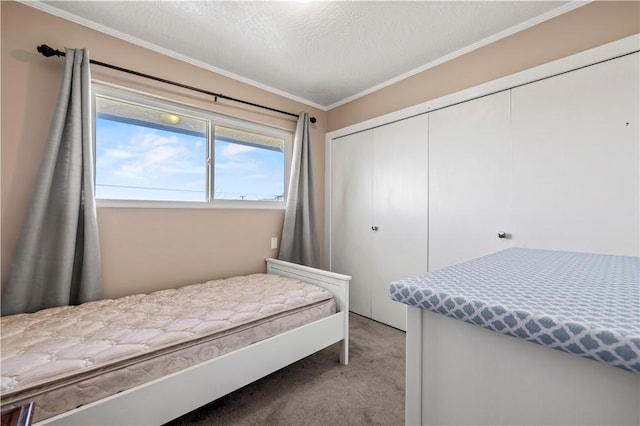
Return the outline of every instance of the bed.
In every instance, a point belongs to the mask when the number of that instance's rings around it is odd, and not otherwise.
[[[391,283],[390,294],[393,300],[408,305],[407,343],[406,424],[452,424],[497,425],[501,424],[640,425],[640,257],[521,248],[511,248]]]
[[[191,285],[182,288],[89,303],[73,307],[54,308],[34,313],[2,317],[2,411],[34,400],[36,408],[33,416],[36,424],[67,425],[162,424],[339,341],[339,357],[342,364],[348,364],[348,276],[267,258],[267,272]]]

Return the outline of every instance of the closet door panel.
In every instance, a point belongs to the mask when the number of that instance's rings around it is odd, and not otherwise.
[[[425,114],[374,129],[373,148],[373,216],[371,226],[378,230],[369,230],[372,234],[372,318],[402,330],[406,330],[406,305],[391,300],[389,294],[389,286],[392,281],[427,271],[427,164],[428,118]]]
[[[525,86],[513,90],[513,122],[514,226],[526,247],[637,256],[640,243],[639,176],[639,94],[639,53],[592,66]]]
[[[332,165],[331,248],[331,271],[347,274],[353,277],[350,283],[350,310],[371,318],[371,215],[372,131],[366,131],[338,139],[333,141],[331,156]]]
[[[502,92],[493,95],[445,108],[429,114],[429,271],[462,261],[507,248],[511,245],[513,240],[497,238],[500,232],[512,233],[510,225],[511,195],[511,167],[509,131],[510,109],[510,92]],[[513,235],[515,241],[519,236]]]

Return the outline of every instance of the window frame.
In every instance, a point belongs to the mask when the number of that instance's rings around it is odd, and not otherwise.
[[[284,210],[288,191],[292,153],[293,135],[290,131],[233,117],[227,116],[180,102],[133,90],[92,81],[92,125],[93,147],[92,157],[94,162],[94,190],[95,188],[95,175],[97,167],[96,106],[96,98],[101,97],[130,103],[142,106],[164,110],[191,117],[208,121],[207,152],[207,201],[169,201],[112,199],[96,198],[96,204],[98,208],[118,207],[123,208],[182,208],[189,209],[212,208],[241,209],[273,209]],[[284,139],[284,196],[282,200],[227,200],[214,198],[214,168],[215,164],[214,153],[215,136],[214,132],[215,126],[220,126],[277,138]]]

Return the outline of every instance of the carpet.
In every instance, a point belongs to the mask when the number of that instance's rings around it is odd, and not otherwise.
[[[346,367],[338,363],[338,345],[333,345],[213,402],[168,423],[166,426],[207,425],[404,425],[405,381],[405,333],[396,329],[355,314],[350,313],[350,363]]]

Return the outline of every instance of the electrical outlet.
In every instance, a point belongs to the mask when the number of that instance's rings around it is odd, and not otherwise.
[[[276,237],[272,237],[271,240],[271,249],[277,249],[278,247],[278,238]]]

